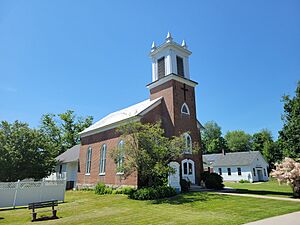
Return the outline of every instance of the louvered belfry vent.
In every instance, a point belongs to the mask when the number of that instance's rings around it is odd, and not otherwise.
[[[176,56],[177,66],[177,75],[184,77],[184,71],[183,62],[183,58],[182,58],[178,56]]]
[[[158,59],[157,63],[158,65],[158,79],[159,79],[165,76],[165,57],[161,57],[163,58]]]

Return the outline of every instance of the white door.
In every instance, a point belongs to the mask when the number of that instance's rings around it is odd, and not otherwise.
[[[190,159],[186,159],[182,160],[182,178],[187,180],[191,182],[193,184],[195,184],[195,170],[194,161]]]

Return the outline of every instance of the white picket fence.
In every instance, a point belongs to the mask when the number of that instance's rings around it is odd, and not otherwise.
[[[42,201],[55,200],[64,201],[65,192],[66,184],[66,180],[64,179],[62,180],[53,180],[31,181],[4,182],[0,182],[0,208],[23,206],[28,205],[29,203]]]

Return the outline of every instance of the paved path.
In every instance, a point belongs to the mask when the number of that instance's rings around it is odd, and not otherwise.
[[[269,218],[253,222],[245,224],[246,225],[300,225],[300,212],[293,212],[295,213],[291,213],[279,216]]]

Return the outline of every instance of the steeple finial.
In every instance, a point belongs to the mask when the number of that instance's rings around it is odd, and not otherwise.
[[[186,40],[183,40],[181,46],[186,49],[187,49],[188,46],[187,45],[185,41]]]
[[[173,39],[171,34],[169,31],[167,34],[166,41],[167,43],[172,42]]]
[[[155,42],[153,41],[151,48],[151,52],[152,52],[157,48]]]

